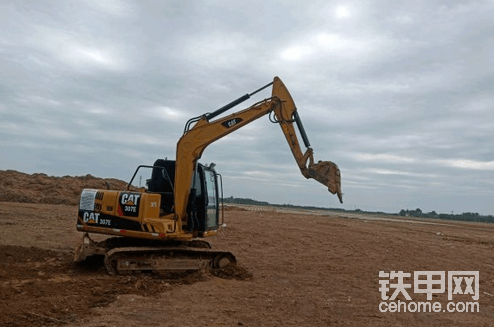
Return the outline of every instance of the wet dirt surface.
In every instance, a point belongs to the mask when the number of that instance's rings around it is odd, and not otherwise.
[[[149,275],[135,276],[109,276],[99,261],[80,265],[72,264],[73,249],[81,235],[75,229],[76,206],[0,202],[0,326],[285,326],[492,326],[494,322],[494,227],[484,224],[450,223],[438,225],[396,221],[365,220],[270,211],[253,211],[232,207],[224,213],[228,226],[210,241],[214,249],[229,250],[235,254],[241,268],[238,278],[202,272],[174,279],[157,278]],[[480,287],[479,313],[380,312],[379,271],[401,271],[405,272],[422,271],[479,271]],[[426,295],[409,292],[414,301],[426,301]],[[433,300],[447,305],[447,293],[435,296]],[[456,301],[471,301],[471,296],[457,294]]]

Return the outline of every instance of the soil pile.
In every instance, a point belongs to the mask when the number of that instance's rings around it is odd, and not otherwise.
[[[80,192],[85,188],[94,189],[123,190],[127,187],[127,183],[121,180],[108,178],[104,179],[89,175],[72,177],[68,176],[61,177],[47,176],[46,174],[38,173],[30,175],[12,170],[0,171],[0,201],[7,202],[55,204],[77,205],[79,201]]]

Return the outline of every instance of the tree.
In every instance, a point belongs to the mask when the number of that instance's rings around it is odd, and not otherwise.
[[[434,211],[431,212],[427,214],[428,217],[437,218],[438,216],[438,214]]]

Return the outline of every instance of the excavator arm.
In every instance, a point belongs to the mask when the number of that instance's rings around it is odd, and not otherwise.
[[[275,122],[279,123],[301,172],[307,179],[312,178],[327,186],[329,191],[333,194],[337,194],[340,202],[342,203],[341,183],[341,177],[339,168],[333,162],[327,161],[319,161],[314,164],[313,151],[302,123],[297,111],[295,104],[290,94],[285,86],[279,78],[275,77],[273,85],[272,96],[281,99],[281,107],[274,110],[275,116]],[[294,121],[300,133],[306,149],[305,153],[302,152],[294,127]]]
[[[342,203],[341,182],[340,171],[336,164],[329,161],[321,161],[314,163],[313,152],[291,96],[287,89],[279,78],[275,77],[271,83],[250,94],[245,95],[212,113],[208,113],[190,120],[186,125],[184,132],[177,145],[175,179],[175,212],[177,221],[187,221],[187,206],[192,182],[197,163],[203,152],[208,145],[269,113],[273,112],[274,116],[269,118],[274,122],[279,123],[302,174],[307,178],[312,178],[327,186],[331,194],[337,194]],[[218,119],[211,121],[215,117],[247,99],[252,95],[272,85],[272,97],[261,101],[248,108]],[[302,152],[294,127],[295,122],[302,137],[304,144],[307,148],[305,152]]]

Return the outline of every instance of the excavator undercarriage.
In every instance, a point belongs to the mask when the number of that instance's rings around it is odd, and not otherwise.
[[[152,240],[144,240],[132,238],[112,237],[100,242],[94,242],[86,232],[76,249],[74,260],[76,262],[83,262],[87,257],[94,256],[104,256],[103,262],[109,274],[113,275],[118,274],[126,274],[142,272],[164,273],[173,272],[188,272],[209,269],[221,269],[231,265],[236,265],[236,258],[232,253],[225,251],[212,250],[210,244],[203,240],[177,241],[173,240],[164,242]]]

